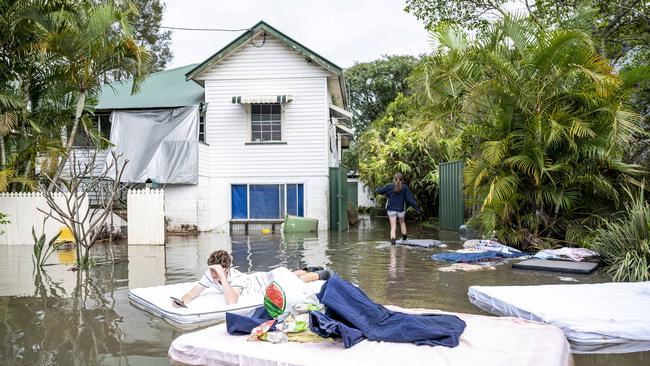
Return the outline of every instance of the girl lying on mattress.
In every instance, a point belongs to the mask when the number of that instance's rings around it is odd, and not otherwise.
[[[187,304],[200,295],[205,288],[211,287],[224,294],[226,304],[236,304],[240,295],[245,295],[264,292],[268,284],[268,277],[267,272],[242,273],[231,267],[232,259],[229,253],[224,250],[217,250],[210,255],[207,262],[208,268],[197,284],[189,292],[182,296],[179,303],[173,301],[173,307],[182,307]],[[326,280],[330,278],[331,272],[320,267],[307,267],[293,272],[293,273],[306,283],[321,280]]]

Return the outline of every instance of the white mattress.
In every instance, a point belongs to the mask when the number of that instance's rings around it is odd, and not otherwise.
[[[205,289],[199,296],[189,303],[187,308],[177,308],[173,306],[170,296],[180,298],[194,286],[197,282],[189,282],[163,286],[140,288],[130,290],[128,296],[137,306],[163,318],[177,325],[195,325],[224,320],[226,312],[243,314],[263,304],[263,297],[261,293],[245,296],[241,296],[236,304],[227,305],[222,294],[211,288]],[[324,281],[316,281],[308,284],[314,292],[318,292]]]
[[[240,365],[244,366],[311,365],[337,366],[350,365],[473,365],[490,366],[502,365],[555,366],[573,365],[573,361],[568,343],[561,330],[556,327],[514,318],[502,318],[464,314],[456,314],[468,324],[461,338],[459,346],[454,348],[423,346],[417,346],[413,344],[377,342],[365,340],[346,350],[341,342],[319,343],[297,343],[273,344],[265,342],[247,342],[247,336],[230,336],[223,324],[183,335],[175,339],[169,349],[169,357],[176,362],[192,365]],[[429,310],[410,310],[390,307],[394,310],[408,312],[436,312]]]
[[[468,292],[469,300],[481,309],[498,315],[513,316],[555,325],[562,329],[570,341],[577,345],[575,351],[590,353],[642,351],[650,349],[650,282],[629,283],[573,284],[530,286],[471,286]]]

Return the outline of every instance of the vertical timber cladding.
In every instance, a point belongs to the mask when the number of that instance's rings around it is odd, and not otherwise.
[[[329,202],[329,212],[330,230],[345,231],[348,229],[347,207],[347,176],[345,167],[341,166],[336,168],[330,168],[329,173]]]
[[[355,179],[355,181],[348,181],[347,184],[347,190],[348,200],[352,205],[352,206],[356,211],[358,208],[358,183]]]
[[[462,160],[458,160],[450,162],[441,163],[439,170],[440,175],[439,194],[439,217],[440,229],[445,230],[451,230],[458,231],[460,226],[464,223],[464,207],[463,184],[463,169],[464,165]]]

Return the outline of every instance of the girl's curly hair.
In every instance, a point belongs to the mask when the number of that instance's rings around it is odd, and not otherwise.
[[[224,250],[217,250],[212,252],[209,257],[207,261],[207,265],[213,265],[217,264],[221,265],[225,269],[230,268],[232,261],[230,254]]]

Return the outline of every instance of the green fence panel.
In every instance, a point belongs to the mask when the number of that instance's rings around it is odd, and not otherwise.
[[[330,197],[329,212],[330,230],[345,231],[348,229],[347,207],[347,175],[345,166],[334,168],[330,168],[329,173],[329,185]]]
[[[459,160],[440,164],[439,197],[439,221],[441,230],[451,230],[458,231],[460,226],[464,223],[464,207],[463,184],[463,161]]]
[[[337,228],[339,232],[348,230],[348,221],[347,204],[348,200],[347,185],[347,168],[342,165],[339,168],[339,178],[338,182],[339,186],[338,190],[339,194],[338,209],[339,207],[339,224]]]

